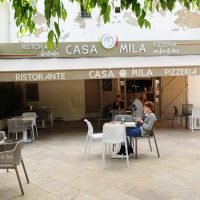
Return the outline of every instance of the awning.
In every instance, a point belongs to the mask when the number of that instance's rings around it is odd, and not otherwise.
[[[63,80],[89,79],[122,78],[144,77],[171,76],[196,75],[200,75],[200,55],[186,55],[182,56],[168,56],[146,57],[123,57],[79,58],[59,58],[37,59],[0,59],[0,81],[40,81]]]

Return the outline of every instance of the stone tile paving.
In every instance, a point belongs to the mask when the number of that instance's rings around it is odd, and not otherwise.
[[[196,131],[192,134],[190,130],[177,128],[178,129],[160,128],[155,129],[161,156],[159,160],[153,147],[153,152],[149,151],[148,141],[144,140],[140,140],[138,145],[139,149],[137,161],[133,156],[130,159],[130,167],[127,168],[125,160],[117,159],[110,159],[108,155],[106,158],[107,168],[103,170],[101,159],[101,143],[98,141],[93,142],[90,155],[88,160],[83,154],[86,136],[86,130],[82,124],[78,129],[75,125],[62,127],[58,125],[53,128],[39,131],[39,137],[33,143],[24,145],[23,152],[24,160],[30,180],[30,184],[26,184],[25,177],[20,165],[19,170],[25,193],[22,197],[15,173],[11,169],[8,174],[5,169],[0,171],[0,200],[83,200],[178,200],[200,200],[200,131]]]

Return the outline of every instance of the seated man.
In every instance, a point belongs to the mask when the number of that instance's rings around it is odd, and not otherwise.
[[[124,103],[125,102],[121,101],[121,99],[120,95],[117,95],[115,100],[113,104],[113,109],[118,109],[121,110],[119,109],[124,109]]]
[[[137,126],[135,127],[126,128],[127,141],[128,149],[128,154],[133,153],[133,149],[128,139],[128,136],[133,137],[139,137],[147,135],[149,130],[152,130],[153,126],[153,125],[156,120],[155,114],[153,112],[154,108],[154,104],[151,102],[146,102],[144,105],[144,113],[145,113],[142,118],[142,119],[138,117],[136,120]],[[125,148],[124,143],[121,147],[120,152],[119,150],[118,155],[125,155]]]

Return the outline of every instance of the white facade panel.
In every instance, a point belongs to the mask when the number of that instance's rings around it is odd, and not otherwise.
[[[200,65],[200,55],[196,55],[192,56],[174,56],[140,57],[119,57],[97,58],[66,58],[68,59],[63,58],[57,59],[59,58],[43,59],[18,59],[16,63],[16,59],[0,59],[0,72],[33,71],[47,71],[70,70],[99,69],[132,68],[144,68],[159,67],[163,68],[168,67],[174,68],[173,67],[177,68],[194,66],[199,67]]]
[[[5,4],[0,3],[0,12],[1,16],[0,23],[1,21],[0,33],[0,43],[6,43],[10,42],[10,30],[9,19],[10,21],[9,14],[9,7],[8,3],[3,3]]]
[[[188,103],[190,103],[194,105],[194,107],[198,107],[199,109],[200,105],[200,76],[189,76],[188,79],[188,88],[189,86],[188,95]]]
[[[194,11],[188,11],[177,4],[176,9],[172,13],[168,11],[167,12],[159,13],[155,12],[148,17],[152,25],[152,29],[142,29],[138,26],[136,17],[132,14],[131,10],[123,11],[120,13],[115,13],[112,10],[111,18],[111,22],[105,25],[102,18],[99,14],[100,12],[98,8],[94,9],[91,13],[92,17],[88,19],[81,19],[79,15],[80,13],[80,5],[75,2],[71,4],[69,1],[65,1],[66,6],[68,15],[67,19],[65,23],[60,22],[61,28],[61,33],[60,42],[65,42],[98,41],[98,38],[102,36],[103,34],[108,33],[114,36],[118,37],[119,41],[134,41],[157,40],[200,40],[200,14]],[[28,35],[27,37],[21,39],[16,37],[16,33],[17,29],[13,20],[13,16],[11,14],[11,42],[17,42],[21,41],[26,42],[45,42],[48,30],[43,13],[43,1],[39,1],[38,6],[39,10],[39,14],[35,16],[35,20],[37,27],[37,31],[35,36]]]

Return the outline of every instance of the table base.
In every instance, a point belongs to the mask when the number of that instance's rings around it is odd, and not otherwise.
[[[117,152],[112,152],[111,157],[111,158],[116,159],[126,159],[126,155],[118,155]],[[128,157],[129,159],[129,156]]]
[[[26,143],[30,143],[34,140],[31,139],[28,139],[27,135],[27,131],[24,131],[23,134],[23,142]]]
[[[30,139],[24,139],[23,142],[26,143],[30,143],[34,140]]]

